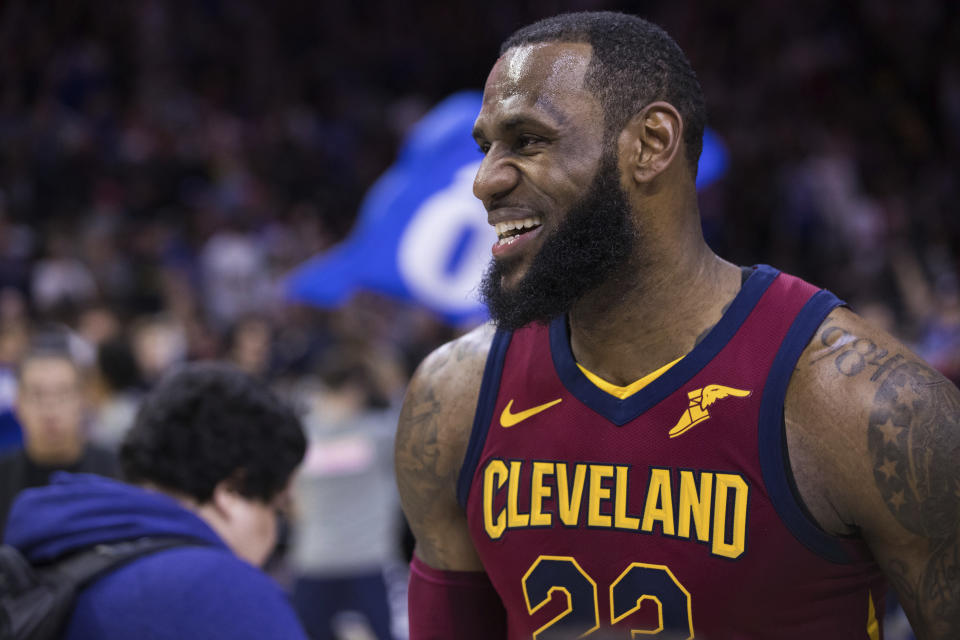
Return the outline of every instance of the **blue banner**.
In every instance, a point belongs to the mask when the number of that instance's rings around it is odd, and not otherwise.
[[[288,300],[330,308],[345,303],[357,289],[368,289],[426,306],[452,325],[468,324],[486,319],[486,309],[478,302],[477,287],[490,258],[496,234],[488,224],[486,210],[472,194],[473,180],[482,158],[470,133],[481,104],[481,92],[467,91],[452,95],[436,106],[414,126],[401,148],[396,163],[371,187],[362,204],[355,228],[345,241],[300,266],[287,277],[285,293]],[[699,189],[720,177],[727,167],[726,152],[712,132],[706,132],[697,183]]]

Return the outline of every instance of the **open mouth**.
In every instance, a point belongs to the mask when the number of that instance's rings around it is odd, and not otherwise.
[[[527,218],[496,223],[494,226],[498,237],[497,247],[502,247],[513,243],[521,236],[541,226],[542,222],[539,216],[526,217]]]

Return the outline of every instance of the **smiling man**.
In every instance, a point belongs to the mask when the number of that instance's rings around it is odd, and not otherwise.
[[[703,241],[694,186],[705,116],[699,84],[681,49],[660,28],[638,18],[611,12],[560,15],[523,28],[506,41],[487,81],[474,135],[485,156],[474,189],[499,237],[482,291],[495,322],[437,350],[420,366],[408,390],[397,436],[396,471],[404,508],[417,540],[410,585],[411,638],[555,638],[610,633],[617,637],[825,639],[878,639],[887,581],[894,583],[920,639],[957,637],[960,630],[960,391],[890,336],[870,327],[831,294],[767,266],[737,267],[716,256]]]

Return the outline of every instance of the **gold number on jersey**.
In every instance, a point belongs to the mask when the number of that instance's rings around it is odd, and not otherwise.
[[[552,599],[555,593],[562,593],[568,602],[565,610],[532,633],[534,640],[551,640],[555,638],[580,638],[591,634],[599,628],[599,607],[596,583],[571,556],[544,556],[537,558],[522,578],[522,586],[528,612],[533,615]],[[694,638],[690,595],[667,566],[635,562],[629,565],[610,586],[610,621],[613,626],[642,608],[648,602],[657,607],[659,624],[655,629],[630,629],[631,638],[657,635],[666,630],[676,633],[686,631],[688,640]]]

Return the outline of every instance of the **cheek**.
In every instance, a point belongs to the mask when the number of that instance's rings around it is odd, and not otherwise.
[[[277,542],[278,530],[278,524],[277,517],[272,509],[261,517],[261,527],[262,535],[266,548],[266,553],[272,551]]]
[[[259,560],[257,564],[262,565],[267,559],[277,542],[277,520],[276,515],[272,509],[259,509],[255,519],[251,524],[252,540],[256,546],[256,550]]]
[[[242,515],[236,519],[236,529],[238,540],[239,554],[256,566],[262,566],[275,546],[277,538],[277,518],[273,509],[262,504],[248,504]]]

